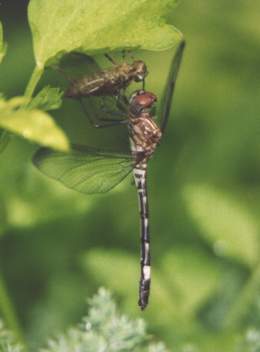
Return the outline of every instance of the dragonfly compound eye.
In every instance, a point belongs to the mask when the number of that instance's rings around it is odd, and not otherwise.
[[[140,90],[133,96],[132,97],[131,103],[139,106],[144,109],[151,108],[154,103],[155,101],[156,103],[157,98],[153,93],[141,90]]]
[[[154,102],[158,99],[157,98],[153,93],[145,91],[146,90],[139,90],[135,92],[131,95],[130,101],[130,105],[129,110],[132,114],[133,115],[137,117],[140,113],[144,112],[148,109],[150,110],[153,106]]]

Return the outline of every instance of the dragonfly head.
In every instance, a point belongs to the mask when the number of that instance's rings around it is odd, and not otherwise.
[[[132,72],[134,79],[135,82],[140,82],[145,80],[143,79],[147,76],[148,72],[146,64],[141,60],[137,60],[133,62],[132,67]]]
[[[132,94],[130,100],[130,105],[129,109],[131,114],[134,116],[138,116],[140,113],[150,111],[153,106],[153,105],[157,100],[157,96],[151,92],[150,92],[143,90],[138,90]]]

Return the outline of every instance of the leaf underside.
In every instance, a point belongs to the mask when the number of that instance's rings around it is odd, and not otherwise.
[[[112,1],[102,0],[90,1],[92,0],[64,0],[62,3],[58,0],[31,0],[29,7],[29,20],[33,36],[34,48],[37,66],[41,68],[53,62],[65,54],[74,51],[84,52],[88,54],[113,50],[119,50],[123,48],[140,48],[150,50],[164,50],[173,47],[179,39],[181,33],[174,27],[166,23],[164,17],[175,4],[176,0],[116,0]]]

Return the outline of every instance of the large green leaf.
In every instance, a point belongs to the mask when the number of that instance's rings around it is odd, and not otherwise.
[[[201,230],[201,234],[213,247],[217,254],[235,258],[235,259],[248,265],[254,265],[259,258],[258,230],[254,220],[247,209],[230,197],[208,186],[203,185],[197,186],[190,186],[186,188],[184,193],[188,208],[193,218],[198,224]]]
[[[7,46],[6,45],[3,38],[3,29],[1,21],[0,24],[0,64],[3,59],[5,55]]]
[[[69,149],[69,143],[64,133],[56,124],[52,117],[46,113],[37,109],[27,110],[22,107],[27,101],[27,99],[23,97],[16,97],[6,101],[0,98],[0,128],[17,134],[33,142],[59,150],[66,151]]]
[[[115,0],[111,1],[103,0],[97,0],[93,1],[89,0],[65,0],[61,2],[60,0],[31,0],[29,7],[29,20],[33,36],[34,48],[35,55],[38,68],[42,68],[51,61],[56,59],[66,53],[73,51],[79,51],[87,53],[92,53],[123,48],[139,48],[151,50],[163,50],[173,47],[179,39],[181,35],[172,25],[166,24],[164,17],[175,4],[176,0]]]

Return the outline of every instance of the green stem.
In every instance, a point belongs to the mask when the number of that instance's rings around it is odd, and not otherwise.
[[[31,76],[30,81],[29,81],[25,90],[25,94],[24,95],[29,98],[31,98],[33,95],[35,89],[43,73],[43,69],[36,66]]]
[[[239,323],[247,312],[249,306],[252,302],[257,291],[259,287],[260,281],[260,261],[256,266],[249,279],[245,286],[239,295],[238,299],[237,300],[229,313],[225,326],[233,328],[234,327]]]
[[[0,273],[0,312],[2,313],[5,323],[6,321],[7,326],[15,335],[19,342],[20,341],[25,347],[25,341],[16,315],[15,312],[13,305],[10,298],[4,281]]]

